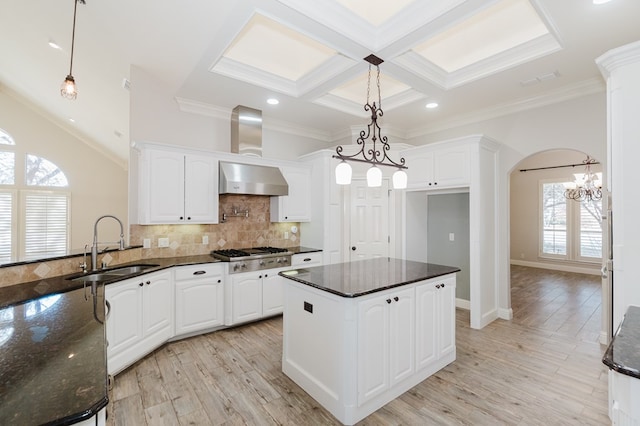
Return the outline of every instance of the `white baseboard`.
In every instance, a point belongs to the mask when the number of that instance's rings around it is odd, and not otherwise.
[[[511,308],[507,309],[503,308],[499,308],[498,311],[498,317],[501,319],[508,320],[512,320],[513,318],[513,311]]]
[[[593,275],[601,275],[600,268],[596,269],[569,265],[557,264],[542,262],[524,261],[515,259],[511,259],[510,262],[513,265],[530,267],[562,271],[566,272],[579,273]]]
[[[470,301],[462,299],[456,298],[455,303],[456,308],[462,308],[460,309],[470,310]]]
[[[604,345],[608,345],[609,343],[608,339],[607,338],[607,332],[605,331],[601,331],[600,334],[599,340],[600,344]]]

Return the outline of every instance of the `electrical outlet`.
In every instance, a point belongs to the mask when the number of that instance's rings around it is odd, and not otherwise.
[[[161,248],[169,247],[169,238],[158,238],[158,247]]]
[[[147,248],[147,249],[151,247],[151,240],[149,238],[145,238],[144,240],[143,238],[143,248]]]
[[[289,239],[289,233],[290,232],[286,231],[284,233],[284,239]]]
[[[208,245],[209,243],[209,237],[206,235],[205,234],[202,238],[202,244],[204,245]]]

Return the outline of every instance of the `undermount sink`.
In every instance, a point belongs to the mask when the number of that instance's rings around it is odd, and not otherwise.
[[[121,276],[126,275],[142,272],[148,269],[157,267],[160,265],[150,264],[142,264],[138,265],[134,265],[110,270],[104,272],[105,274]]]
[[[92,282],[101,281],[105,281],[124,277],[124,276],[136,274],[152,268],[160,266],[156,264],[140,264],[138,265],[134,265],[107,270],[91,272],[77,277],[69,278],[72,281]]]

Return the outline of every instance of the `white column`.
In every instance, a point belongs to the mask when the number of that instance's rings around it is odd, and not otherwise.
[[[640,281],[636,269],[640,261],[640,79],[640,41],[611,50],[598,58],[596,62],[607,81],[608,117],[608,160],[608,182],[612,197],[613,225],[613,327],[615,332],[629,305],[640,305]]]

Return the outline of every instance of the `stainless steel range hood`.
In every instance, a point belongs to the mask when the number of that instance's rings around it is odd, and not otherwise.
[[[219,194],[231,194],[264,195],[277,196],[288,195],[288,185],[280,170],[276,167],[249,164],[225,162],[219,162]]]

